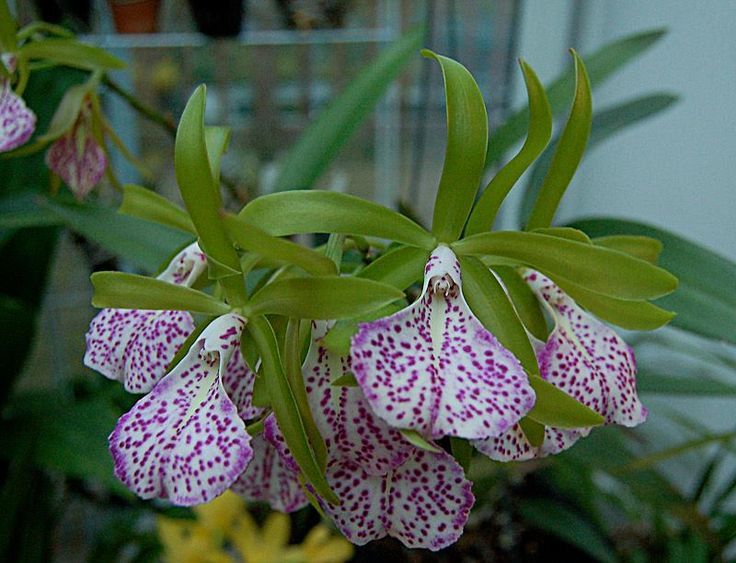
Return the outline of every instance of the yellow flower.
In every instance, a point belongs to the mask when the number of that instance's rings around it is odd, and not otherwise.
[[[192,520],[175,519],[159,516],[157,520],[158,534],[164,549],[164,560],[171,563],[234,563],[233,558],[221,549],[221,542],[216,540],[209,529]]]

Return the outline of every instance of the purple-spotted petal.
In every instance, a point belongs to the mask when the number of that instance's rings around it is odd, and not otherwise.
[[[534,405],[534,393],[518,360],[487,331],[470,310],[462,294],[460,269],[457,259],[448,247],[441,246],[432,253],[425,269],[424,292],[418,301],[394,315],[373,322],[361,324],[358,334],[353,338],[351,350],[353,370],[373,410],[393,427],[414,429],[431,438],[440,438],[447,435],[475,439],[498,436],[518,422]]]
[[[86,350],[83,364],[110,379],[122,382],[125,380],[125,370],[126,360],[124,352],[132,336],[155,312],[151,311],[116,309],[103,309],[94,317],[86,334]]]
[[[221,376],[234,350],[238,347],[245,320],[236,314],[229,314],[218,318],[205,329],[182,361],[127,413],[122,416],[110,437],[110,447],[115,463],[115,475],[141,498],[168,498],[175,504],[187,506],[207,502],[227,489],[245,469],[253,455],[249,436],[235,406],[223,388]]]
[[[191,287],[197,279],[207,269],[207,261],[206,256],[201,250],[198,243],[194,242],[185,248],[175,256],[164,271],[156,277],[157,279],[178,285],[182,285],[187,287]]]
[[[555,327],[538,357],[541,376],[602,415],[609,424],[613,423],[632,427],[646,421],[647,410],[639,400],[636,389],[636,364],[633,351],[613,330],[582,310],[579,306],[548,278],[536,272],[529,272],[526,276],[527,282],[540,300],[547,303],[555,321]]]
[[[262,414],[264,409],[254,406],[252,402],[255,378],[255,374],[249,369],[243,358],[239,346],[233,353],[227,365],[222,378],[224,387],[228,395],[237,407],[240,417],[245,420],[252,420],[258,417]]]
[[[46,165],[67,184],[77,199],[82,200],[101,181],[107,166],[107,157],[102,147],[88,134],[80,141],[76,136],[81,133],[79,126],[73,129],[55,141],[47,151],[45,159]]]
[[[299,472],[290,464],[294,461],[288,453],[290,462],[283,459],[279,452],[272,442],[274,438],[273,429],[253,439],[251,443],[254,453],[253,459],[245,470],[232,486],[232,490],[242,496],[249,501],[259,501],[268,503],[272,509],[288,513],[301,509],[309,503],[299,480]],[[275,420],[271,414],[266,420],[266,428],[275,426]],[[280,445],[285,446],[279,432],[277,439],[280,440]]]
[[[535,447],[530,444],[519,425],[515,425],[511,430],[499,437],[489,439],[473,441],[473,445],[482,453],[492,459],[503,462],[514,461],[523,461],[557,454],[569,448],[579,439],[586,436],[590,433],[591,428],[565,429],[545,427],[545,436],[541,446]]]
[[[26,143],[35,129],[36,121],[36,116],[33,111],[28,108],[22,98],[14,93],[8,80],[1,80],[0,85],[0,152],[10,151]]]
[[[124,387],[127,391],[135,393],[144,393],[150,391],[166,372],[171,362],[179,349],[194,329],[194,322],[191,314],[185,311],[138,311],[132,310],[129,312],[148,313],[146,320],[138,326],[135,332],[131,337],[123,353],[125,360]]]

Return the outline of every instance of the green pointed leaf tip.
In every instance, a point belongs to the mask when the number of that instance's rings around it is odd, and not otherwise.
[[[488,118],[483,97],[474,79],[468,70],[458,62],[425,49],[421,54],[438,62],[443,74],[445,89],[447,124],[447,139],[444,164],[435,202],[432,230],[440,242],[452,242],[460,236],[471,209],[482,178],[488,141]]]
[[[576,79],[575,95],[568,120],[555,150],[551,163],[541,187],[527,226],[528,230],[550,226],[562,198],[583,156],[591,130],[592,118],[592,102],[589,79],[583,62],[574,50],[571,50],[575,65]]]
[[[315,251],[290,241],[271,236],[256,226],[252,225],[233,215],[225,215],[223,219],[227,232],[234,242],[241,248],[258,254],[266,258],[275,259],[298,266],[307,272],[316,275],[337,275],[336,264],[326,256]]]
[[[475,235],[454,243],[453,248],[459,255],[487,255],[508,258],[552,276],[570,281],[591,291],[622,299],[640,300],[656,298],[672,292],[677,288],[677,278],[665,270],[639,259],[611,249],[558,237],[535,233],[502,231]]]
[[[90,279],[94,288],[92,303],[94,307],[101,307],[153,310],[187,310],[192,312],[216,315],[227,314],[231,310],[226,304],[209,295],[193,289],[140,275],[117,272],[98,272],[93,274]]]
[[[212,261],[228,274],[233,275],[240,273],[240,261],[220,219],[220,211],[222,204],[219,188],[214,181],[210,166],[210,159],[205,139],[204,115],[206,99],[206,89],[204,85],[200,85],[189,98],[178,127],[175,144],[175,172],[183,200],[199,236],[202,249]]]
[[[196,234],[194,227],[187,213],[182,209],[164,197],[149,189],[133,184],[126,184],[123,188],[123,201],[118,209],[118,213],[142,219],[175,228],[189,233]]]
[[[231,137],[231,130],[229,127],[215,126],[208,126],[204,128],[205,136],[205,143],[207,150],[211,173],[216,187],[220,185],[221,161],[222,157],[228,148]]]
[[[373,202],[367,201],[355,196],[334,192],[318,190],[295,190],[287,192],[275,193],[260,197],[247,204],[239,213],[239,217],[249,223],[258,226],[272,236],[288,236],[296,234],[323,233],[338,233],[389,239],[398,242],[431,250],[436,247],[436,238],[412,220],[392,210]]]
[[[386,284],[364,279],[344,277],[313,277],[311,278],[295,278],[279,280],[271,283],[253,295],[249,305],[251,313],[264,314],[276,314],[296,318],[317,319],[342,319],[362,316],[402,298],[404,294],[399,290]]]
[[[414,29],[382,51],[375,60],[358,74],[341,94],[337,96],[306,130],[281,162],[278,176],[273,187],[275,192],[297,189],[308,189],[314,184],[379,100],[386,89],[414,56],[424,36],[424,28],[420,26]]]
[[[522,175],[544,150],[548,144],[552,133],[552,113],[544,88],[531,67],[524,61],[520,59],[519,63],[523,73],[529,101],[530,118],[527,137],[521,149],[492,179],[483,192],[472,212],[465,230],[466,235],[471,235],[490,229],[494,222],[503,201]]]
[[[22,46],[18,53],[22,57],[29,60],[34,59],[47,60],[62,65],[88,70],[109,70],[122,69],[126,67],[126,63],[102,49],[81,43],[73,39],[56,38],[48,39],[29,42]]]

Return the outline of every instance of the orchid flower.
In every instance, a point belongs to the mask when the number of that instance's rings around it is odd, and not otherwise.
[[[13,150],[27,142],[35,130],[36,116],[32,110],[28,108],[23,99],[14,92],[9,79],[0,79],[0,153]],[[14,72],[16,64],[15,57],[9,54],[2,54],[2,62],[10,73]]]
[[[227,377],[227,368],[239,346],[241,334],[246,322],[239,314],[232,313],[216,318],[199,336],[183,359],[119,420],[109,440],[115,464],[115,474],[122,482],[142,498],[169,498],[174,504],[187,506],[207,502],[225,491],[243,472],[254,455],[251,440],[237,406],[230,397],[247,396],[242,390],[229,386],[248,385],[242,378]]]
[[[501,435],[519,421],[533,406],[535,397],[521,364],[481,323],[470,310],[462,293],[462,282],[459,262],[448,246],[440,245],[431,255],[425,267],[423,292],[416,302],[391,316],[360,325],[360,330],[352,341],[351,354],[353,370],[368,402],[377,415],[396,428],[413,429],[430,438],[437,439],[447,435],[472,439],[491,438]]]
[[[327,323],[319,322],[313,330],[313,342],[304,367],[305,384],[310,405],[327,448],[326,478],[342,502],[337,506],[317,497],[326,514],[330,516],[347,539],[358,545],[389,535],[398,539],[410,547],[421,547],[438,550],[456,541],[460,536],[474,501],[470,484],[458,463],[448,454],[438,448],[436,452],[425,451],[408,443],[397,430],[393,429],[375,415],[359,387],[335,387],[331,383],[350,369],[350,359],[332,354],[319,343],[326,331]],[[293,463],[284,441],[275,441],[285,463]]]
[[[632,349],[610,328],[583,310],[551,280],[538,272],[526,271],[525,280],[553,318],[555,326],[545,343],[538,343],[537,353],[541,376],[545,379],[604,417],[606,423],[633,427],[646,421],[648,411],[639,400],[636,389],[636,362]],[[580,438],[589,435],[590,428],[565,429],[546,427],[543,444],[536,448],[530,445],[518,424],[500,437],[474,442],[475,447],[492,458],[500,461],[523,460],[555,454],[569,448]]]
[[[178,349],[195,328],[191,314],[184,311],[157,311],[126,309],[103,309],[92,321],[86,336],[87,349],[84,358],[85,365],[99,372],[110,379],[121,381],[129,392],[148,392],[163,375]],[[180,252],[157,278],[178,285],[190,287],[207,267],[207,261],[196,242]]]
[[[78,200],[82,200],[101,180],[107,167],[107,157],[104,149],[93,136],[90,109],[90,102],[86,102],[82,107],[74,125],[54,142],[47,151],[45,158],[46,165],[67,184]]]

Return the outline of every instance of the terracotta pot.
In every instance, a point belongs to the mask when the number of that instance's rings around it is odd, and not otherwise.
[[[160,4],[160,0],[109,0],[109,4],[111,8],[116,29],[120,33],[152,33],[158,31],[158,17]]]

